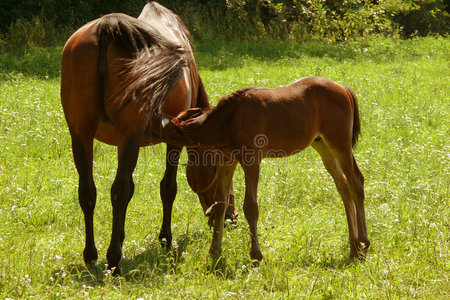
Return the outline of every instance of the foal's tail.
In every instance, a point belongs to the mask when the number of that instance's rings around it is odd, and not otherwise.
[[[350,87],[346,87],[347,90],[350,95],[353,102],[353,108],[354,106],[353,113],[353,118],[352,139],[352,147],[354,148],[359,139],[359,137],[361,133],[361,124],[359,110],[359,106],[356,95],[355,94]]]

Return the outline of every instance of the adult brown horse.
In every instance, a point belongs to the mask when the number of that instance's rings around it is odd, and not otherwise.
[[[259,215],[257,200],[257,189],[261,158],[266,157],[280,157],[298,153],[310,145],[319,153],[327,170],[331,175],[343,200],[348,222],[351,258],[360,257],[368,248],[370,243],[367,232],[364,207],[364,178],[357,165],[352,150],[358,139],[360,132],[360,121],[358,104],[355,94],[348,88],[324,78],[308,77],[299,80],[287,86],[273,89],[263,88],[246,88],[223,98],[213,110],[192,109],[182,113],[167,124],[163,130],[164,137],[172,143],[179,145],[213,147],[221,150],[221,156],[217,157],[219,166],[218,191],[214,208],[216,215],[214,232],[210,252],[221,251],[222,244],[223,216],[227,201],[225,201],[237,162],[241,164],[245,177],[245,195],[243,209],[250,228],[251,236],[251,258],[260,261],[262,256],[258,239],[257,222]]]
[[[79,202],[84,214],[86,235],[85,248],[83,252],[85,263],[89,266],[95,266],[98,256],[94,241],[93,216],[96,203],[96,189],[93,177],[93,138],[118,147],[118,170],[110,192],[113,209],[113,222],[111,240],[107,253],[108,268],[115,268],[114,273],[121,274],[118,265],[122,255],[126,209],[134,190],[132,173],[135,168],[140,147],[163,142],[161,135],[161,119],[168,116],[175,116],[182,111],[194,107],[205,109],[209,108],[208,98],[196,67],[189,33],[179,17],[165,7],[153,2],[146,5],[137,19],[123,14],[110,14],[95,20],[81,27],[68,40],[63,50],[61,78],[61,101],[71,136],[74,161],[79,175]],[[167,144],[166,169],[160,185],[160,193],[163,204],[163,220],[159,238],[163,245],[171,246],[171,218],[173,203],[177,191],[176,176],[181,148]],[[214,196],[216,182],[210,183],[216,171],[213,165],[198,164],[189,167],[188,178],[191,185],[203,202]]]

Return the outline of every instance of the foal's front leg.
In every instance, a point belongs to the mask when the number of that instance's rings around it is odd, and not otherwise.
[[[222,251],[222,242],[224,225],[224,221],[226,209],[228,205],[228,198],[235,168],[236,168],[236,163],[231,163],[233,164],[219,165],[217,167],[217,172],[218,176],[217,181],[218,185],[217,187],[215,207],[215,213],[213,237],[210,249],[210,254],[213,255]]]
[[[255,266],[259,265],[259,261],[261,261],[263,257],[260,247],[258,237],[257,224],[259,216],[259,211],[257,199],[257,191],[259,176],[259,162],[251,165],[241,164],[243,168],[245,176],[245,184],[246,188],[245,193],[244,203],[243,207],[244,213],[249,225],[251,236],[251,250],[250,255],[253,260],[257,260]]]
[[[125,235],[124,230],[126,212],[128,204],[134,192],[134,185],[132,175],[136,165],[139,151],[139,146],[137,142],[131,139],[119,146],[119,158],[117,174],[111,189],[111,199],[113,210],[113,217],[111,241],[107,253],[108,269],[112,269],[115,268],[113,275],[120,275],[120,270],[118,266],[119,262],[122,257],[122,247]]]

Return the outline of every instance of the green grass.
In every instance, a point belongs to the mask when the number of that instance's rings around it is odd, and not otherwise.
[[[163,175],[165,145],[142,149],[134,176],[136,191],[128,210],[122,267],[124,277],[114,278],[105,269],[105,258],[111,231],[111,209],[109,193],[116,167],[116,149],[99,143],[95,145],[95,176],[98,192],[95,220],[95,234],[100,257],[98,270],[88,271],[83,264],[84,224],[77,198],[77,174],[72,160],[69,135],[59,102],[59,76],[61,47],[29,49],[0,54],[0,298],[206,298],[413,298],[448,298],[450,266],[449,262],[450,110],[450,40],[446,38],[424,38],[415,40],[371,39],[338,44],[273,42],[226,45],[214,42],[197,45],[197,59],[203,79],[213,104],[222,96],[245,86],[277,87],[309,75],[324,76],[353,88],[359,98],[362,122],[362,138],[354,154],[365,177],[367,224],[372,244],[365,262],[348,262],[348,234],[343,204],[318,155],[311,148],[289,158],[265,160],[262,166],[259,192],[260,214],[259,228],[264,264],[258,268],[251,268],[248,227],[241,208],[244,189],[242,172],[239,168],[234,180],[240,216],[236,228],[225,229],[223,257],[216,266],[208,255],[211,233],[196,197],[187,185],[183,166],[178,175],[178,191],[173,218],[174,249],[168,252],[160,248],[157,237],[162,219],[162,207],[159,195],[159,182]]]

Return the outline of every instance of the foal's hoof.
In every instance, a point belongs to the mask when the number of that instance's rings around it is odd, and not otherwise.
[[[233,206],[231,209],[227,209],[225,213],[224,223],[224,227],[226,227],[227,223],[231,225],[235,225],[237,221],[238,215],[237,211],[236,211]],[[205,213],[205,216],[208,217],[208,224],[211,229],[214,225],[215,215],[215,204],[214,204],[210,207],[209,207]]]
[[[357,260],[364,261],[366,258],[367,253],[370,245],[370,241],[365,241],[367,242],[362,242],[351,246],[349,257],[350,260],[354,260],[359,259]]]
[[[83,251],[83,257],[85,264],[87,267],[92,269],[97,267],[97,262],[98,256],[97,251],[95,247],[86,247]]]
[[[237,211],[234,210],[234,208],[230,210],[227,209],[225,216],[225,225],[226,227],[227,223],[233,226],[236,225],[237,221],[238,215]]]
[[[261,252],[259,251],[260,252],[255,251],[255,252],[252,251],[250,255],[253,262],[252,263],[252,267],[259,267],[263,258],[263,256]]]

